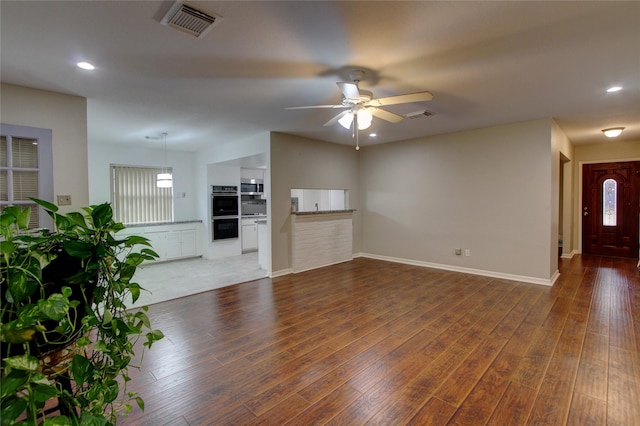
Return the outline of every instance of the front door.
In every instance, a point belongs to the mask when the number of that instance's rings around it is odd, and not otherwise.
[[[583,228],[583,253],[611,256],[638,258],[638,250],[640,210],[640,161],[624,162],[593,164],[583,164],[583,203],[582,208]]]

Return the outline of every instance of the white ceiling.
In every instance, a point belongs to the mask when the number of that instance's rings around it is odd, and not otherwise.
[[[435,95],[433,101],[386,107],[399,114],[425,109],[436,114],[393,124],[375,119],[371,129],[379,134],[375,141],[362,132],[360,142],[362,146],[552,116],[575,144],[603,142],[602,128],[618,126],[627,127],[620,140],[640,140],[640,1],[503,2],[357,1],[196,1],[189,4],[224,17],[204,38],[196,38],[158,23],[173,1],[0,1],[1,26],[1,77],[3,82],[87,97],[89,142],[150,145],[159,143],[145,138],[168,132],[167,142],[170,149],[195,150],[203,146],[233,142],[266,131],[282,131],[337,143],[352,144],[351,132],[338,126],[323,126],[339,109],[284,110],[290,106],[340,103],[340,92],[335,82],[349,80],[349,72],[356,67],[368,71],[360,85],[378,97],[428,90]],[[83,59],[97,66],[93,72],[81,71],[74,64]],[[604,91],[611,85],[623,85],[624,91],[611,94]]]

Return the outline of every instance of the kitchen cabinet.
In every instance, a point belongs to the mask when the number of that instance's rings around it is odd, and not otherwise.
[[[159,255],[158,261],[172,260],[197,256],[202,255],[198,249],[197,236],[198,229],[201,225],[200,221],[191,223],[167,224],[136,226],[127,228],[119,233],[118,236],[137,235],[148,238],[153,250]]]
[[[258,249],[258,232],[257,228],[256,219],[250,218],[252,219],[242,219],[241,225],[242,252],[255,251]]]
[[[269,274],[271,269],[269,262],[269,258],[270,250],[268,247],[268,233],[269,229],[267,225],[267,218],[262,218],[256,220],[258,231],[258,259],[259,267],[267,271]]]
[[[191,230],[185,230],[181,231],[181,256],[184,257],[198,256],[196,234],[196,229]]]

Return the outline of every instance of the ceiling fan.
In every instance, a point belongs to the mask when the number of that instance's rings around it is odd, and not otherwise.
[[[345,109],[324,124],[324,126],[330,126],[338,123],[347,129],[352,129],[352,136],[357,138],[357,130],[365,130],[370,126],[374,116],[394,124],[406,117],[380,108],[384,106],[415,102],[428,101],[433,98],[432,94],[426,91],[374,99],[371,91],[360,89],[358,84],[364,76],[364,70],[354,70],[349,74],[353,82],[336,82],[342,92],[341,105],[320,105],[289,107],[285,109],[303,109],[322,108]],[[359,149],[358,144],[355,149]]]

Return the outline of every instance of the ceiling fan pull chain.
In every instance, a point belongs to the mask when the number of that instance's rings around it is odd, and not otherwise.
[[[357,133],[357,114],[353,113],[352,113],[353,117],[352,124],[352,138],[355,138]]]
[[[359,133],[357,120],[358,120],[357,114],[354,114],[353,128],[353,132],[355,136],[356,142],[356,150],[359,150]]]

